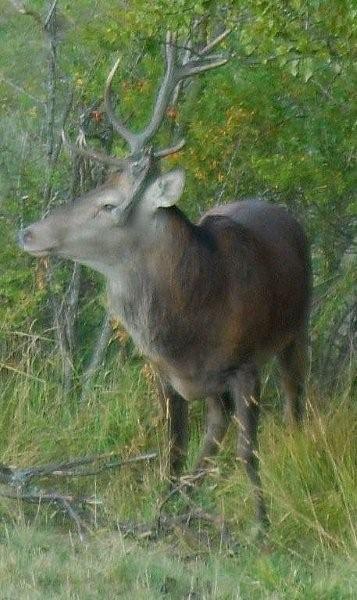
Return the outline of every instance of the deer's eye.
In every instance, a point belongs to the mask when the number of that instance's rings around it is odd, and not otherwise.
[[[108,203],[109,204],[104,204],[101,208],[102,211],[106,212],[110,212],[116,208],[116,206]]]

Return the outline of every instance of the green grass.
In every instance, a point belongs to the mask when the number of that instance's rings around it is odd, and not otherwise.
[[[168,598],[180,600],[184,598],[217,599],[245,599],[250,600],[266,598],[278,599],[339,600],[355,598],[357,581],[355,565],[350,558],[340,557],[330,552],[323,558],[316,556],[299,556],[291,552],[283,552],[279,549],[262,550],[255,546],[242,546],[236,556],[228,557],[223,552],[213,551],[198,556],[183,549],[164,543],[139,543],[122,538],[120,534],[107,531],[96,532],[85,544],[78,544],[73,535],[55,532],[50,526],[45,530],[37,524],[28,525],[19,523],[3,529],[0,549],[0,578],[2,599],[40,599],[57,598],[86,599],[103,598],[107,600],[117,598],[153,599]]]
[[[166,484],[165,429],[154,390],[141,361],[137,359],[124,360],[101,374],[83,406],[79,406],[76,394],[70,399],[62,397],[56,359],[39,362],[38,350],[29,348],[21,360],[9,362],[1,374],[0,459],[3,463],[20,466],[57,461],[87,454],[110,451],[125,456],[159,448],[159,461],[145,465],[133,465],[96,477],[40,482],[43,487],[96,496],[104,503],[93,509],[91,531],[81,545],[73,523],[52,507],[25,506],[19,501],[2,499],[0,507],[0,598],[74,598],[151,598],[248,599],[344,599],[357,597],[357,447],[356,443],[357,407],[348,388],[337,397],[322,399],[310,389],[307,419],[303,431],[289,431],[281,422],[280,415],[267,410],[262,419],[260,450],[263,482],[272,523],[265,542],[256,543],[251,490],[241,466],[236,463],[233,452],[235,432],[230,431],[217,462],[217,468],[193,497],[195,503],[211,513],[223,515],[231,534],[238,543],[233,552],[214,527],[203,523],[187,530],[179,528],[156,539],[123,536],[116,525],[122,521],[147,522],[154,518]],[[198,404],[192,407],[190,464],[199,445],[202,413]],[[166,509],[174,513],[184,508],[181,501],[171,500]]]

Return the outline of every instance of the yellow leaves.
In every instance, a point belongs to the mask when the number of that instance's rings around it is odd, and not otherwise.
[[[125,343],[129,338],[129,334],[127,332],[124,328],[122,324],[118,319],[112,317],[111,321],[112,329],[113,331],[111,340],[116,340],[121,344]]]
[[[155,383],[156,378],[156,374],[153,368],[150,363],[146,362],[143,367],[142,366],[141,372],[145,379],[150,385],[154,385]]]
[[[84,84],[85,83],[83,78],[78,74],[80,73],[76,73],[75,76],[75,85],[77,89],[83,88]]]
[[[40,258],[37,263],[35,273],[35,282],[36,288],[38,291],[42,291],[46,288],[47,282],[47,276],[48,266],[49,262],[47,257],[43,258]]]
[[[195,169],[194,174],[195,178],[199,180],[200,181],[206,181],[207,179],[207,174],[203,171],[200,169]]]
[[[29,116],[33,118],[36,118],[38,114],[38,110],[36,106],[33,106],[27,111]]]
[[[166,115],[168,118],[176,121],[178,118],[179,114],[177,108],[173,106],[169,106],[166,111]]]
[[[232,129],[237,125],[243,121],[249,120],[254,115],[254,111],[249,111],[239,106],[231,106],[226,112],[226,124],[227,128]]]
[[[180,159],[182,155],[182,149],[181,151],[175,152],[167,156],[165,160],[170,164],[177,164]]]

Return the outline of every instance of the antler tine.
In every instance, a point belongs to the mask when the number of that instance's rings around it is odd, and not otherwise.
[[[220,57],[208,57],[203,60],[194,60],[190,61],[180,69],[180,80],[187,78],[191,76],[199,74],[209,70],[223,65],[227,63],[229,59]]]
[[[165,52],[166,66],[165,73],[156,98],[151,119],[145,129],[139,133],[133,133],[126,127],[121,119],[116,115],[112,105],[111,96],[111,84],[120,62],[120,57],[115,63],[107,79],[104,97],[107,114],[114,128],[120,136],[126,140],[130,147],[132,153],[141,150],[156,133],[160,126],[173,93],[180,81],[189,77],[223,65],[227,62],[228,58],[209,54],[220,42],[228,36],[231,30],[226,30],[218,36],[197,53],[196,57],[181,65],[176,65],[177,51],[177,35],[169,31],[166,33]],[[184,140],[172,147],[154,153],[154,157],[161,158],[180,150],[184,144]]]
[[[132,153],[134,153],[141,147],[141,136],[132,132],[125,126],[123,122],[115,113],[111,99],[111,89],[112,81],[122,58],[120,56],[116,61],[108,76],[106,83],[104,95],[105,106],[108,117],[112,125],[118,134],[126,140],[130,147]]]
[[[125,161],[105,154],[94,150],[87,150],[75,145],[70,143],[66,138],[64,130],[61,131],[61,136],[63,144],[72,154],[80,155],[88,159],[116,166],[117,167],[123,167]]]
[[[223,65],[227,63],[230,57],[223,57],[220,55],[209,55],[211,51],[231,33],[231,29],[227,29],[215,38],[197,53],[197,57],[190,60],[181,67],[178,74],[179,79],[184,79],[191,76],[202,73],[206,71]]]
[[[180,66],[176,65],[176,57],[177,53],[176,40],[176,36],[170,32],[167,33],[165,46],[166,54],[166,72],[157,97],[151,121],[141,135],[141,142],[144,146],[155,134],[159,128],[172,95],[176,87],[180,81],[189,77],[223,65],[228,61],[228,57],[216,56],[207,56],[220,42],[228,36],[231,30],[226,30],[208,44],[198,53],[198,57],[192,59]],[[169,148],[155,153],[155,156],[162,158],[181,149],[184,144],[180,142],[179,144],[175,145],[173,151]]]
[[[156,100],[151,120],[140,136],[142,145],[143,145],[153,137],[159,128],[163,119],[167,107],[170,101],[173,92],[177,84],[176,70],[176,65],[175,64],[177,51],[176,44],[177,36],[169,31],[166,33],[165,48],[166,68],[165,75],[161,84]]]
[[[185,145],[187,140],[183,139],[176,144],[170,147],[154,152],[154,157],[157,158],[163,158],[180,151]]]

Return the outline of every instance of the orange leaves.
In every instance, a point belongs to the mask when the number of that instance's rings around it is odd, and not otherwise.
[[[136,81],[129,81],[127,80],[122,83],[123,90],[127,92],[137,92],[141,93],[145,92],[150,91],[152,83],[147,79],[140,79]]]
[[[166,111],[166,116],[171,119],[173,120],[177,120],[179,114],[177,108],[173,106],[169,106]]]
[[[90,114],[91,118],[97,123],[100,123],[103,119],[103,112],[102,112],[98,110],[93,110]]]

